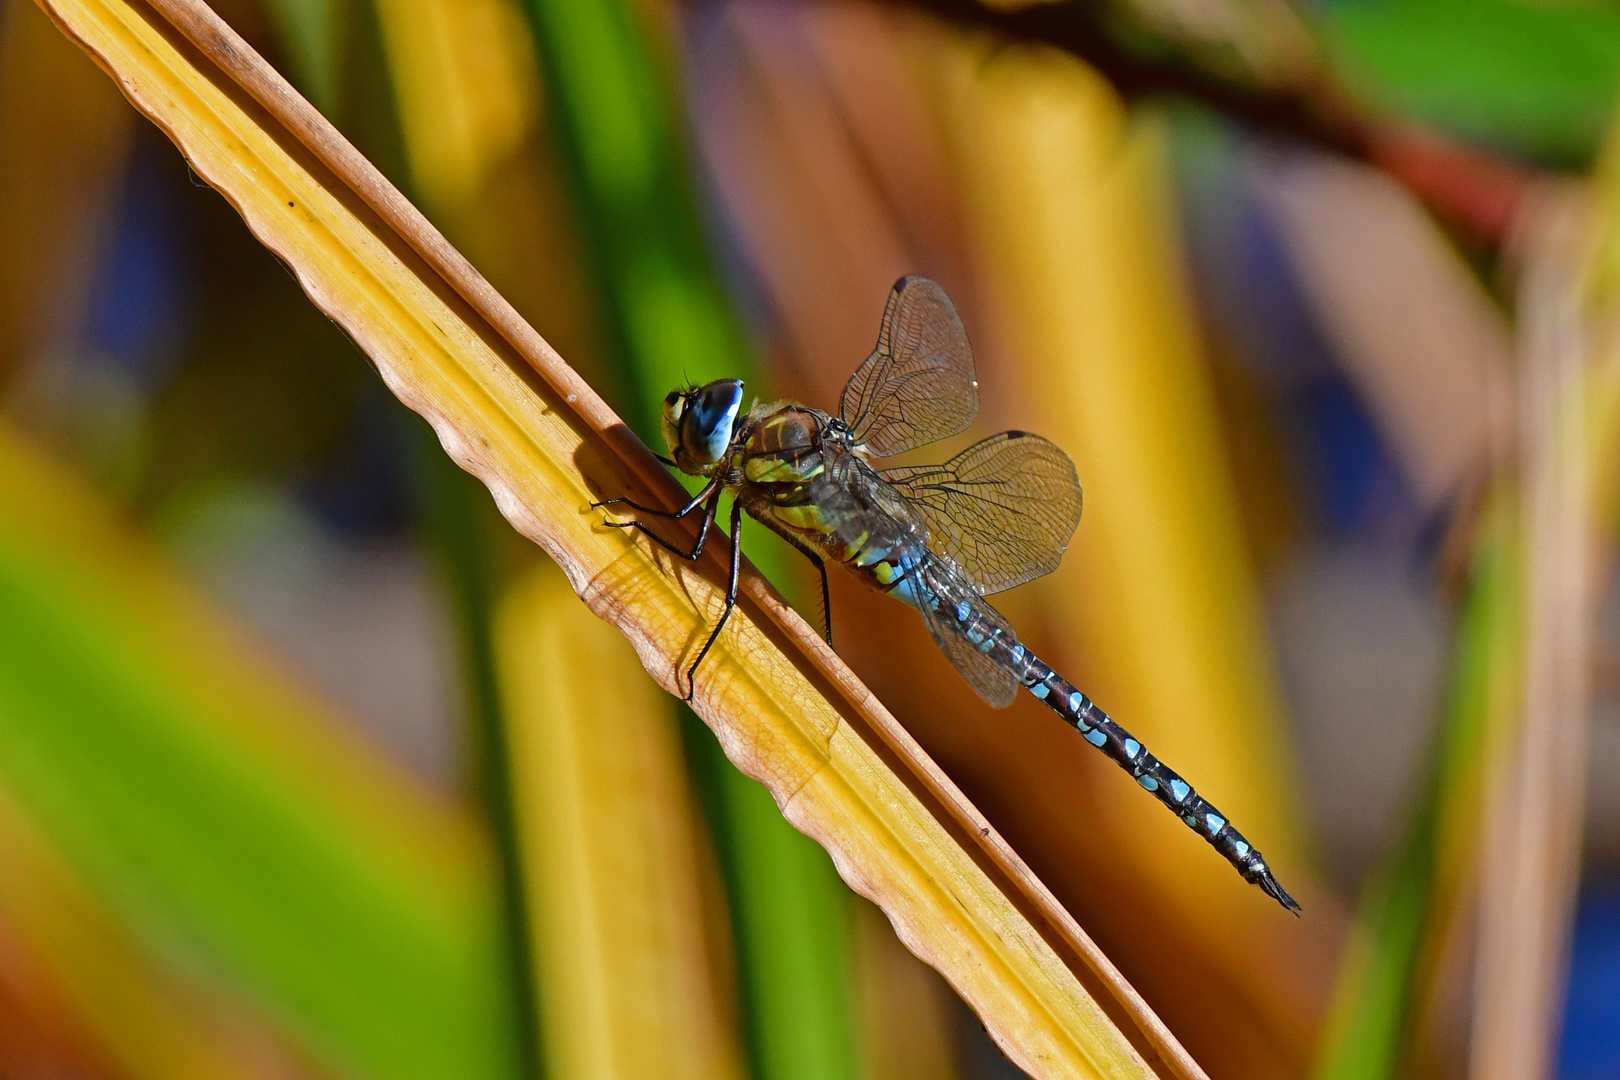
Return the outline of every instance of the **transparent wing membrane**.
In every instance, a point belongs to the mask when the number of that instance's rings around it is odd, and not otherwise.
[[[981,595],[1000,592],[1055,570],[1078,523],[1081,511],[1081,488],[1073,463],[1065,452],[1045,438],[1011,430],[985,439],[943,464],[887,469],[880,474],[923,514],[929,531],[928,548],[951,560]]]
[[[939,603],[925,602],[918,605],[929,632],[955,668],[982,698],[993,707],[1003,708],[1013,704],[1020,686],[1014,675],[965,636],[962,621],[957,618],[958,604],[967,603],[974,614],[989,621],[1000,630],[1008,641],[1017,641],[1015,630],[1003,617],[980,598],[975,588],[950,568],[937,562],[931,562],[922,571],[923,591]]]
[[[842,395],[840,416],[852,433],[854,442],[878,457],[886,457],[960,433],[972,422],[979,406],[971,348],[957,312],[941,286],[915,275],[900,279],[889,296],[875,350],[848,381]]]

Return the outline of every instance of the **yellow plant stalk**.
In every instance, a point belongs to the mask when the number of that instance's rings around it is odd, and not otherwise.
[[[1594,556],[1589,512],[1588,407],[1584,397],[1589,354],[1582,325],[1581,271],[1591,229],[1584,193],[1561,192],[1542,199],[1521,226],[1524,262],[1517,284],[1520,358],[1518,507],[1522,560],[1519,571],[1524,604],[1517,629],[1520,679],[1517,722],[1492,766],[1495,791],[1482,841],[1471,1075],[1484,1080],[1547,1076],[1555,1058],[1561,988],[1577,886],[1590,702],[1590,627],[1602,588],[1591,573]]]
[[[216,988],[188,985],[176,970],[167,970],[135,942],[42,836],[9,791],[0,786],[0,925],[24,938],[60,994],[74,1021],[98,1044],[81,1048],[86,1052],[100,1051],[119,1075],[134,1080],[265,1080],[294,1074],[294,1054],[278,1052],[274,1036],[221,1007]],[[12,967],[14,946],[8,948],[6,968]]]
[[[579,603],[560,572],[546,566],[515,586],[497,617],[496,646],[510,734],[513,780],[537,980],[541,1043],[549,1075],[560,1080],[740,1080],[745,1072],[733,1018],[727,1015],[706,937],[700,840],[672,713],[623,638]]]
[[[1253,839],[1305,906],[1308,926],[1286,920],[1178,821],[1148,800],[1125,795],[1105,801],[1106,819],[1084,827],[1108,830],[1112,845],[1149,883],[1148,894],[1243,994],[1284,1051],[1280,1066],[1286,1072],[1303,1065],[1326,994],[1326,968],[1307,958],[1335,925],[1330,900],[1313,886],[1295,816],[1294,773],[1269,664],[1267,643],[1205,370],[1175,260],[1174,213],[1158,124],[1128,124],[1123,104],[1107,82],[1072,58],[1051,50],[1002,49],[985,60],[982,50],[965,44],[950,66],[952,107],[969,211],[983,265],[984,292],[1002,354],[1017,358],[1018,393],[1033,415],[1029,424],[1071,452],[1087,492],[1085,515],[1051,593],[1069,598],[1054,626],[1073,625],[1078,632],[1058,639],[1055,658],[1152,751],[1183,774]]]
[[[545,130],[541,115],[542,85],[532,34],[518,0],[378,0],[376,6],[381,42],[395,99],[412,191],[432,220],[570,361],[587,376],[600,367],[604,350],[588,285],[576,268],[584,257],[571,217],[573,209],[562,183],[551,131]]]
[[[497,623],[496,644],[511,736],[512,767],[540,1008],[540,1042],[552,1077],[740,1078],[744,1071],[732,997],[725,991],[730,935],[714,919],[724,900],[717,871],[697,834],[676,731],[664,698],[621,637],[578,602],[560,572],[548,564],[512,591]],[[949,1080],[956,1074],[950,992],[938,976],[903,948],[878,909],[857,904],[856,974],[862,1074],[870,1080],[900,1080],[914,1075]]]
[[[1613,462],[1620,451],[1620,319],[1615,315],[1620,308],[1620,126],[1612,127],[1590,187],[1591,223],[1580,286],[1592,359],[1585,398],[1590,412],[1584,426],[1591,440],[1587,456],[1593,462]],[[1593,468],[1589,474],[1590,490],[1587,496],[1594,526],[1610,536],[1620,528],[1620,468]]]
[[[385,0],[377,5],[378,20],[398,103],[406,153],[414,185],[428,205],[460,206],[478,194],[492,172],[519,148],[538,119],[539,78],[523,12],[513,0]]]
[[[901,947],[880,911],[868,904],[857,903],[853,918],[855,938],[855,989],[863,1080],[909,1080],[923,1076],[932,1080],[959,1080],[964,1069],[957,1050],[955,1007],[949,991],[936,974]]]
[[[1548,1066],[1560,971],[1567,947],[1581,783],[1580,769],[1589,709],[1584,643],[1595,602],[1613,570],[1606,543],[1620,523],[1620,470],[1608,465],[1620,457],[1620,339],[1616,332],[1616,274],[1620,129],[1616,129],[1591,185],[1540,192],[1520,226],[1521,266],[1521,469],[1498,477],[1481,514],[1475,572],[1500,579],[1495,591],[1506,594],[1481,651],[1479,695],[1487,711],[1463,773],[1444,786],[1429,939],[1414,962],[1415,1056],[1447,1040],[1446,1010],[1453,1006],[1470,957],[1476,958],[1473,1071],[1480,1076],[1537,1075]]]
[[[671,506],[683,493],[591,391],[363,159],[209,9],[189,0],[159,0],[163,14],[120,0],[43,0],[52,17],[117,79],[128,97],[177,141],[197,173],[231,199],[257,237],[291,266],[311,298],[362,346],[396,395],[431,421],[451,456],[489,485],[508,520],[554,556],[591,609],[629,637],[645,667],[665,689],[676,689],[676,671],[720,609],[718,554],[695,566],[675,565],[626,531],[604,529],[591,499],[622,494]],[[945,974],[1012,1060],[1035,1077],[1148,1077],[1147,1052],[1171,1075],[1201,1076],[1197,1066],[1033,876],[810,630],[751,572],[741,605],[698,679],[693,703],[741,769],[765,782],[792,823],[828,848],[847,883],[882,906],[907,946]],[[1077,958],[1069,967],[1025,911]]]

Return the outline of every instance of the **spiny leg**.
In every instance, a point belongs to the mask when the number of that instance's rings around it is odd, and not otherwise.
[[[720,482],[717,478],[712,480],[679,510],[673,512],[645,506],[623,497],[590,503],[591,508],[596,509],[614,505],[625,505],[641,514],[668,519],[681,519],[687,516],[720,488]],[[616,527],[626,527],[627,523],[610,523]]]
[[[831,621],[830,592],[825,559],[804,543],[791,537],[786,537],[789,543],[812,563],[820,573],[824,639],[830,648],[833,644]]]
[[[811,554],[810,557],[820,574],[821,584],[822,611],[823,615],[825,641],[829,647],[833,647],[829,583],[825,560],[819,555]]]
[[[688,690],[684,699],[690,704],[695,692],[695,672],[719,636],[736,605],[741,557],[740,532],[742,509],[740,502],[733,500],[730,519],[731,547],[731,556],[728,586],[723,610],[713,630],[687,672]]]
[[[688,561],[695,561],[701,556],[707,537],[715,519],[722,490],[717,483],[711,483],[690,503],[679,512],[673,513],[646,509],[626,499],[618,499],[592,505],[598,507],[621,503],[626,504],[639,511],[666,518],[677,519],[684,518],[707,495],[707,501],[698,536],[692,549],[688,551],[658,535],[640,521],[617,522],[603,521],[606,526],[619,529],[634,528],[670,552]]]

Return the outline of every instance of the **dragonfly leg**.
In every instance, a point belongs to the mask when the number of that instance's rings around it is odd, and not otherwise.
[[[717,479],[711,481],[686,504],[679,510],[673,512],[645,506],[626,498],[616,498],[590,503],[592,510],[614,505],[623,505],[641,514],[668,519],[683,519],[705,502],[710,496],[719,490],[720,484]],[[630,523],[616,523],[608,522],[616,527],[625,527]]]
[[[820,574],[822,609],[824,624],[824,639],[829,646],[833,645],[832,636],[829,583],[825,561],[822,556],[804,543],[791,537],[787,537],[789,543],[806,557],[816,568]]]
[[[731,512],[731,559],[727,593],[722,613],[698,655],[687,671],[688,688],[684,700],[690,703],[695,692],[695,673],[719,636],[736,605],[741,557],[740,532],[742,509],[740,502],[733,500]]]
[[[828,647],[833,647],[829,584],[825,560],[819,555],[811,554],[810,557],[820,574],[821,585],[822,610],[824,622],[824,636]]]
[[[717,514],[721,490],[718,484],[709,484],[695,500],[677,513],[649,510],[627,500],[620,499],[592,505],[598,507],[613,504],[624,503],[639,511],[662,517],[676,519],[683,518],[707,496],[707,502],[696,542],[690,552],[658,535],[641,522],[634,520],[624,522],[604,521],[605,526],[622,529],[631,528],[636,529],[667,550],[687,561],[695,561],[702,555],[708,534]]]

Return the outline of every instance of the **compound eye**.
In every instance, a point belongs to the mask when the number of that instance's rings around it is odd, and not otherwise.
[[[715,463],[722,457],[731,442],[742,400],[743,386],[741,379],[726,379],[707,384],[691,394],[681,427],[682,446],[692,459],[705,464]]]

